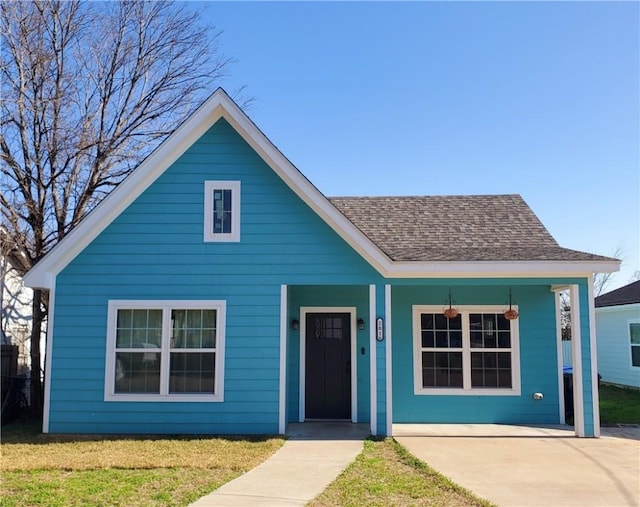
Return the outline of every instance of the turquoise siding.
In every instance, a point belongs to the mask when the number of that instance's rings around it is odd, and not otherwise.
[[[223,119],[216,124],[91,243],[57,278],[57,284],[51,380],[50,432],[203,433],[278,433],[280,285],[331,284],[367,285],[378,274],[279,179]],[[223,403],[103,402],[108,299],[222,299],[227,301],[225,391]],[[241,242],[225,244],[203,242],[203,182],[207,180],[241,180]]]
[[[554,297],[548,284],[534,285],[520,285],[523,281],[513,280],[442,280],[429,282],[422,286],[394,286],[392,293],[393,327],[393,422],[404,423],[428,422],[440,423],[555,423],[559,421]],[[519,323],[521,390],[521,396],[478,396],[414,395],[413,358],[412,305],[444,305],[450,285],[453,289],[453,296],[457,305],[505,305],[509,286],[513,286],[514,295],[520,311]],[[534,401],[531,396],[534,392],[543,392],[544,400]]]
[[[357,371],[357,422],[368,422],[370,418],[370,373],[369,326],[368,317],[369,313],[368,286],[305,286],[293,286],[288,288],[289,292],[289,321],[294,318],[301,320],[300,307],[356,307],[356,319],[361,318],[365,321],[365,330],[357,331],[356,341]],[[287,345],[287,422],[295,422],[299,420],[300,368],[300,331],[290,330]]]

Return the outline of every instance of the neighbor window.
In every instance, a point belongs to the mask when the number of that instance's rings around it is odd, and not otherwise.
[[[629,325],[630,347],[631,357],[631,363],[633,367],[640,367],[640,322],[630,322]]]
[[[109,305],[105,396],[106,400],[169,401],[222,401],[223,390],[225,301],[111,301]]]
[[[413,306],[414,347],[414,390],[416,394],[519,394],[520,388],[519,376],[518,321],[505,319],[502,307],[461,307],[456,318],[447,319],[439,306]]]
[[[205,181],[204,209],[204,240],[208,242],[236,242],[240,240],[240,181]]]

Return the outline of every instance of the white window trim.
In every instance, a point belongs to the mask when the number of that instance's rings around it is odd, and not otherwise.
[[[628,339],[627,341],[629,357],[629,364],[632,371],[640,370],[640,365],[636,366],[633,365],[632,348],[635,347],[640,347],[640,344],[636,345],[631,343],[631,324],[640,324],[640,320],[636,319],[628,319],[627,322],[627,333]]]
[[[421,330],[420,313],[442,313],[442,305],[413,305],[412,309],[413,332],[414,395],[443,395],[458,396],[462,395],[481,396],[516,396],[521,395],[519,339],[519,330],[518,319],[510,321],[511,328],[512,376],[512,388],[471,388],[471,362],[470,331],[468,323],[468,314],[473,313],[500,313],[504,312],[504,307],[496,305],[471,306],[460,306],[456,308],[462,314],[463,356],[463,388],[423,388],[422,383]]]
[[[241,201],[240,196],[240,181],[205,181],[204,190],[204,242],[240,242],[240,205]],[[213,194],[214,190],[231,190],[232,196],[232,208],[231,233],[213,233]]]
[[[108,305],[107,339],[106,352],[104,401],[165,402],[224,402],[225,333],[226,319],[226,300],[109,300]],[[215,309],[217,317],[215,359],[215,376],[214,381],[215,391],[212,395],[208,393],[168,394],[171,321],[171,309]],[[160,394],[143,393],[115,393],[115,366],[117,314],[118,309],[163,309],[163,321],[161,355]]]

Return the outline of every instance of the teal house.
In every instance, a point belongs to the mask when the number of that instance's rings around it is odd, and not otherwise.
[[[369,424],[373,435],[391,435],[395,423],[488,423],[537,424],[564,423],[564,396],[558,291],[571,291],[574,353],[573,393],[576,436],[599,436],[596,352],[592,274],[618,270],[619,261],[560,247],[519,195],[327,198],[291,163],[220,88],[24,277],[26,285],[49,290],[50,310],[46,359],[44,432],[62,433],[283,434],[289,423],[316,420],[340,420]]]

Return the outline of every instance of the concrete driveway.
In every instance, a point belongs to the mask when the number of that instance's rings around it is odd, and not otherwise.
[[[460,485],[499,506],[589,507],[640,506],[640,428],[603,428],[600,439],[579,439],[574,437],[573,430],[566,427],[529,427],[498,425],[428,425],[394,424],[394,438],[411,453]]]

